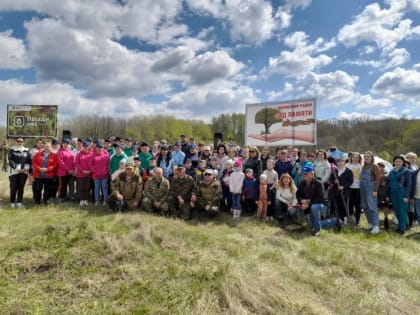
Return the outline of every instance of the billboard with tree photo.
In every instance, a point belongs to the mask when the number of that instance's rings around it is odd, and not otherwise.
[[[250,104],[246,104],[245,133],[245,145],[263,145],[273,146],[288,145],[316,145],[316,121],[315,117],[316,99],[304,99],[302,100],[297,100],[277,102]]]
[[[58,105],[7,105],[7,135],[9,138],[24,137],[26,138],[31,137],[56,137],[57,133]]]

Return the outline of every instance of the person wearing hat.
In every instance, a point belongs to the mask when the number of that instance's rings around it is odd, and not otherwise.
[[[156,167],[153,172],[153,176],[148,180],[144,186],[143,196],[142,203],[142,209],[147,212],[152,213],[157,213],[165,216],[169,215],[168,194],[169,193],[170,185],[169,181],[163,176],[163,169],[159,167]]]
[[[51,141],[51,152],[55,153],[55,155],[58,151],[60,147],[60,143],[57,138],[53,137]]]
[[[100,193],[102,190],[102,198],[104,205],[108,195],[109,168],[110,163],[110,159],[109,155],[104,148],[103,144],[98,141],[95,145],[95,151],[92,155],[91,161],[90,168],[92,172],[92,177],[94,185],[94,193],[95,205],[98,205],[100,201]]]
[[[59,182],[59,201],[62,202],[69,199],[68,191],[71,180],[75,174],[75,158],[73,153],[70,147],[71,140],[67,138],[63,138],[62,145],[57,154],[57,164],[58,162],[57,174]]]
[[[125,165],[125,171],[119,174],[112,182],[112,192],[110,196],[107,201],[108,204],[113,211],[133,210],[138,208],[140,204],[142,196],[143,187],[143,183],[142,178],[134,173],[134,162],[127,162]]]
[[[76,171],[78,193],[80,201],[80,206],[86,206],[89,204],[91,185],[91,177],[90,162],[92,154],[90,148],[90,143],[86,141],[82,141],[82,149],[77,155],[75,161],[75,165],[77,172]]]
[[[211,153],[212,154],[210,146],[207,145],[202,147],[200,153],[199,151],[199,156],[200,160],[206,160],[208,163],[211,157]]]
[[[185,168],[183,164],[180,164],[175,167],[175,173],[174,177],[170,180],[170,188],[168,198],[169,207],[171,215],[177,217],[181,217],[185,220],[190,220],[192,217],[191,205],[197,200],[193,193],[195,186],[193,178],[185,173]]]
[[[32,166],[34,178],[35,179],[33,184],[34,188],[34,197],[36,204],[40,205],[42,200],[44,204],[47,204],[51,198],[55,198],[57,177],[57,155],[53,153],[51,147],[51,143],[45,143],[43,151],[36,154],[32,160]]]
[[[7,157],[9,168],[10,196],[10,206],[13,208],[18,207],[18,208],[22,207],[23,195],[26,181],[31,168],[31,158],[29,150],[24,145],[24,140],[21,136],[16,139],[16,144],[9,149]]]
[[[322,228],[329,228],[336,227],[341,228],[340,222],[335,218],[325,220],[321,220],[321,213],[326,210],[326,206],[323,203],[324,198],[322,185],[314,176],[314,172],[313,168],[307,166],[302,169],[304,179],[299,185],[297,189],[296,196],[301,209],[307,213],[309,213],[310,223],[312,227],[312,231],[314,236],[319,236]]]
[[[115,151],[113,155],[111,155],[110,160],[110,175],[112,176],[113,173],[117,170],[118,170],[119,166],[121,160],[127,160],[127,156],[126,155],[123,151],[121,145],[117,143],[115,143],[114,146],[114,151]]]
[[[204,179],[199,184],[195,193],[196,199],[197,210],[205,213],[208,217],[212,218],[220,212],[220,206],[222,190],[221,189],[220,182],[217,180],[215,180],[214,173],[212,169],[207,169],[204,174]]]

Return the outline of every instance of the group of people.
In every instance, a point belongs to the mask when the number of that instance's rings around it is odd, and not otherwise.
[[[385,213],[384,228],[389,227],[388,214],[392,208],[398,223],[398,232],[403,233],[414,225],[415,216],[420,223],[420,179],[416,162],[418,156],[412,152],[394,157],[392,170],[387,175],[384,163],[375,163],[375,155],[371,152],[345,154],[333,146],[326,150],[318,150],[315,154],[291,147],[277,148],[273,157],[269,147],[263,147],[261,151],[255,146],[240,148],[231,141],[212,147],[181,134],[180,139],[171,145],[165,140],[153,142],[152,147],[143,141],[134,142],[131,138],[91,139],[73,139],[65,138],[60,142],[55,139],[49,143],[39,138],[32,149],[25,148],[23,138],[16,138],[16,144],[8,149],[10,189],[10,204],[13,209],[22,207],[23,193],[26,182],[32,183],[33,195],[36,205],[46,204],[56,199],[61,202],[77,198],[81,207],[88,206],[91,201],[96,205],[102,203],[108,205],[114,210],[142,209],[149,212],[190,220],[196,212],[213,218],[220,212],[232,213],[235,218],[255,215],[262,220],[282,220],[287,216],[301,223],[306,217],[310,224],[314,235],[319,235],[321,229],[335,227],[340,229],[343,224],[359,224],[362,212],[366,215],[370,232],[376,235],[380,230],[378,209],[383,208]]]

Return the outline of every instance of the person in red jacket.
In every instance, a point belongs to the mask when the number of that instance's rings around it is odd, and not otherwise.
[[[34,189],[33,191],[36,204],[41,205],[41,197],[44,204],[47,204],[50,198],[55,198],[54,194],[56,191],[57,173],[56,175],[58,165],[57,160],[57,155],[53,153],[51,147],[51,143],[45,143],[43,151],[35,154],[32,160],[32,164],[34,180]]]
[[[108,152],[104,149],[104,145],[97,141],[95,151],[92,155],[91,160],[90,169],[92,173],[92,177],[94,184],[94,191],[95,205],[99,205],[100,190],[102,190],[103,203],[105,204],[108,197],[108,184],[109,176],[110,158]]]
[[[77,172],[76,176],[77,178],[77,182],[80,201],[80,206],[88,205],[88,201],[90,197],[91,181],[91,169],[90,171],[91,156],[92,154],[90,150],[90,144],[86,141],[82,141],[82,149],[77,155],[75,161]]]
[[[58,165],[57,174],[59,181],[59,195],[60,201],[64,201],[69,198],[67,194],[69,183],[71,179],[75,173],[75,158],[73,153],[71,150],[70,144],[71,140],[65,137],[62,142],[62,147],[58,151],[57,155],[57,159]]]

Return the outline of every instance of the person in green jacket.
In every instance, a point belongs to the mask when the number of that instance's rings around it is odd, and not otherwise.
[[[112,175],[119,167],[120,161],[124,159],[127,160],[127,156],[122,150],[122,148],[120,144],[116,143],[114,146],[115,153],[110,157],[110,175]]]

